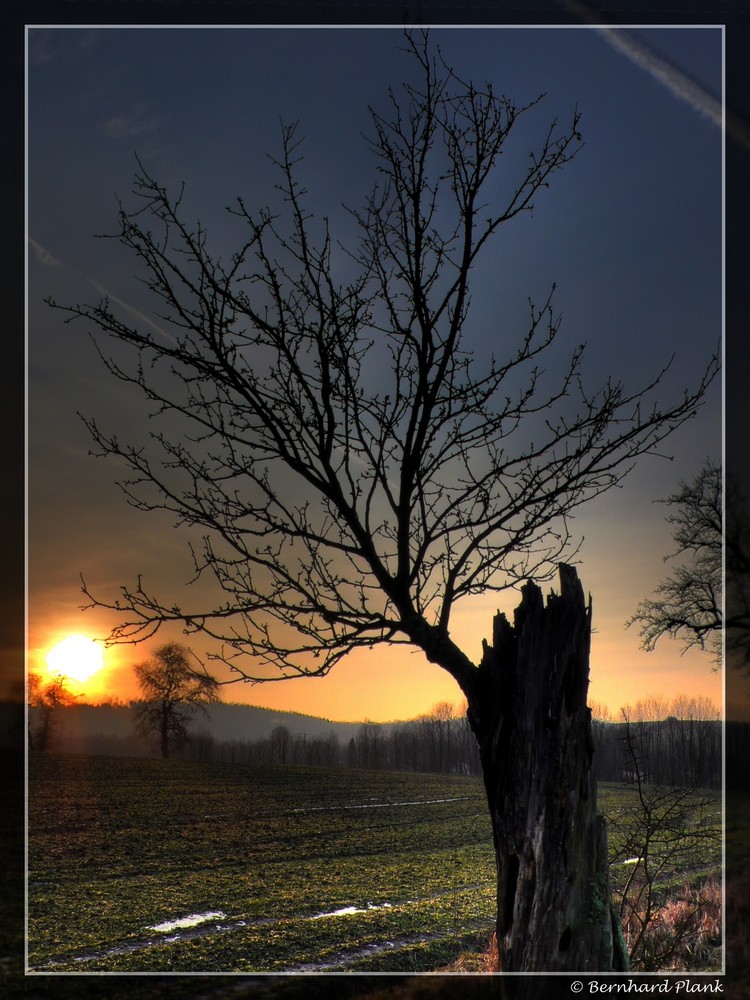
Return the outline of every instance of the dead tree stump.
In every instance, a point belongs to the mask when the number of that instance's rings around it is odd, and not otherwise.
[[[532,582],[525,584],[512,627],[502,613],[495,617],[491,647],[485,641],[478,694],[469,704],[469,718],[478,740],[491,816],[497,864],[497,939],[500,970],[505,972],[608,971],[627,968],[627,959],[610,903],[606,826],[597,809],[588,691],[591,611],[574,568],[560,565],[560,595],[550,594],[545,605],[540,588]]]

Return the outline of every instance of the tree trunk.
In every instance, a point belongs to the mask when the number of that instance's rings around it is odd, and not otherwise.
[[[167,759],[169,756],[169,717],[167,709],[162,706],[162,711],[160,723],[160,733],[161,755],[163,759]]]
[[[495,616],[492,647],[485,642],[477,695],[470,701],[468,715],[478,741],[492,822],[498,874],[497,907],[497,946],[501,972],[612,971],[628,967],[618,923],[613,918],[610,900],[605,822],[597,813],[590,712],[587,706],[591,612],[574,568],[560,565],[560,595],[550,594],[545,607],[539,586],[527,582],[512,627],[502,613]]]

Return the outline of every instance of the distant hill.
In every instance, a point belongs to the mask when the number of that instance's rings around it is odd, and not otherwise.
[[[286,726],[292,738],[305,736],[309,738],[327,737],[332,730],[340,740],[348,742],[359,730],[361,723],[340,723],[292,712],[285,712],[232,703],[218,703],[208,707],[208,716],[197,713],[190,727],[193,733],[206,732],[218,741],[267,739],[276,726]],[[75,743],[99,736],[123,739],[132,736],[134,729],[134,704],[124,706],[77,704],[60,709],[59,740],[65,743]]]
[[[206,730],[218,740],[255,740],[268,738],[275,726],[286,726],[292,737],[303,736],[310,738],[327,736],[332,730],[341,741],[347,741],[357,733],[362,723],[337,722],[293,712],[285,712],[232,703],[218,703],[209,707],[210,717],[196,717],[193,728]]]

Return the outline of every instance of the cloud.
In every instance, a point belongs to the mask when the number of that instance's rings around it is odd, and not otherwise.
[[[139,108],[130,114],[114,116],[101,123],[100,127],[103,134],[109,138],[118,139],[127,138],[154,132],[159,129],[159,121],[155,116],[147,114]]]
[[[720,101],[665,58],[650,48],[645,42],[627,34],[621,29],[599,23],[599,14],[578,0],[561,0],[562,4],[583,21],[596,29],[606,41],[668,88],[677,98],[686,102],[696,111],[718,127],[724,127],[728,136],[741,146],[750,149],[750,126],[745,118],[728,107],[723,108]]]
[[[100,43],[102,35],[95,29],[79,29],[70,30],[66,27],[43,27],[29,24],[27,31],[27,55],[29,67],[56,62],[71,64],[77,63],[81,55],[96,48]]]

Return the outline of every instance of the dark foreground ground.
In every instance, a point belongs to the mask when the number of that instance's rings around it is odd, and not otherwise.
[[[571,995],[567,977],[536,977],[532,980],[468,975],[300,975],[268,976],[83,974],[23,975],[23,841],[12,818],[22,803],[22,787],[6,779],[6,806],[1,818],[5,865],[3,873],[3,910],[9,918],[0,925],[0,996],[12,998],[90,998],[96,1000],[171,998],[189,1000],[218,1000],[251,997],[295,1000],[299,997],[313,997],[410,998],[495,997],[509,1000],[524,996],[554,997]],[[746,934],[750,909],[750,867],[747,863],[745,831],[750,810],[749,797],[738,793],[729,797],[727,839],[728,864],[727,897],[728,931],[728,975],[715,977],[668,977],[668,991],[674,995],[704,995],[719,984],[725,996],[750,998],[750,945]],[[620,992],[633,992],[634,985],[656,985],[657,979],[634,977],[621,982]],[[609,978],[600,982],[616,987],[621,981]],[[667,978],[658,978],[666,995]],[[587,979],[583,995],[592,995]],[[533,986],[533,993],[524,993],[524,984]]]

